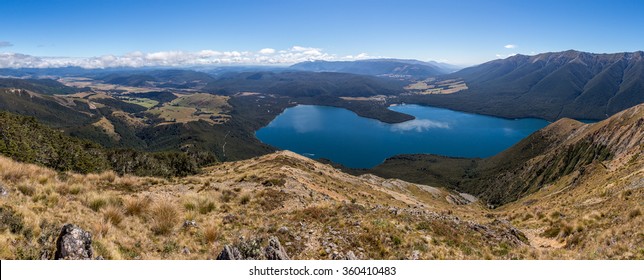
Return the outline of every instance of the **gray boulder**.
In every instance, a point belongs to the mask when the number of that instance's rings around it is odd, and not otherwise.
[[[271,260],[289,260],[289,258],[285,250],[282,246],[278,238],[274,236],[273,236],[269,238],[269,243],[267,247],[265,249],[265,255],[266,259]]]
[[[229,245],[225,245],[224,248],[217,258],[217,260],[241,260],[245,259],[237,247]]]
[[[64,225],[56,242],[56,251],[54,259],[77,260],[85,260],[92,259],[93,251],[91,246],[92,242],[92,238],[91,233],[85,231],[79,227],[71,224]]]
[[[277,237],[271,236],[268,241],[268,245],[262,249],[261,244],[263,239],[252,239],[246,240],[242,238],[234,244],[229,245],[225,245],[223,249],[218,256],[216,260],[290,260],[285,250]]]

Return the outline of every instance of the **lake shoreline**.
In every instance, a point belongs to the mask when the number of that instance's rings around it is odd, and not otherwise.
[[[290,150],[303,155],[315,155],[310,158],[325,158],[349,168],[371,168],[381,164],[390,157],[403,154],[430,154],[458,158],[481,158],[493,156],[537,130],[549,124],[546,120],[531,118],[515,120],[455,111],[449,109],[410,104],[387,107],[393,112],[415,116],[412,120],[392,124],[361,116],[350,110],[330,106],[308,105],[298,105],[287,109],[266,126],[256,131],[255,136],[262,142],[279,149]]]

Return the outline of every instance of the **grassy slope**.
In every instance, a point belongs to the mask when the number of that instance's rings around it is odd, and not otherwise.
[[[616,258],[643,259],[641,202],[644,194],[641,184],[644,160],[640,157],[610,166],[616,170],[589,173],[572,183],[571,176],[565,176],[550,188],[541,190],[516,202],[492,211],[479,204],[457,205],[448,202],[447,197],[455,195],[445,190],[412,184],[397,180],[386,180],[370,175],[355,177],[289,152],[280,152],[258,158],[213,166],[200,175],[168,180],[115,175],[111,173],[64,176],[37,166],[22,164],[0,157],[0,182],[9,194],[0,200],[0,214],[5,222],[0,229],[0,259],[52,258],[54,241],[63,223],[75,223],[93,234],[95,255],[110,259],[213,259],[225,245],[238,241],[240,236],[251,239],[277,236],[293,259],[330,259],[334,253],[345,254],[352,251],[362,259],[403,259],[415,257],[423,259],[451,259]],[[184,220],[194,220],[199,227],[182,227]]]

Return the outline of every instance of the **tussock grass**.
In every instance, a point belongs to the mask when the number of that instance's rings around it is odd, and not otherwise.
[[[22,183],[17,186],[18,191],[19,191],[24,195],[29,196],[33,196],[36,192],[36,187],[33,185],[29,183]]]
[[[151,199],[148,197],[134,197],[127,199],[124,202],[125,215],[135,216],[139,216],[144,215],[147,211],[151,203]]]
[[[89,198],[86,205],[91,209],[96,212],[99,212],[101,208],[105,207],[108,203],[107,199],[103,197],[99,196],[96,196]]]
[[[113,225],[117,226],[121,223],[124,218],[124,210],[119,207],[112,205],[110,205],[103,210],[103,219],[107,222],[111,223]]]
[[[216,241],[219,237],[220,236],[219,229],[214,222],[211,222],[203,227],[203,234],[204,240],[207,244],[211,244]]]
[[[240,199],[240,203],[241,205],[245,205],[249,203],[251,199],[251,196],[248,194],[243,195]]]
[[[107,235],[110,231],[112,227],[111,223],[104,220],[105,219],[100,219],[102,220],[95,221],[91,223],[91,227],[92,233],[98,237],[106,237]]]
[[[230,202],[231,201],[235,198],[236,198],[238,194],[236,192],[226,189],[227,190],[223,190],[220,197],[221,202],[226,203]]]
[[[179,222],[180,214],[175,204],[168,200],[159,200],[154,203],[150,210],[151,229],[155,234],[160,235],[164,235],[168,234],[172,232],[174,228]]]

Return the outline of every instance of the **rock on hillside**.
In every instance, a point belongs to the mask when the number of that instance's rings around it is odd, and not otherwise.
[[[91,233],[85,231],[77,226],[70,224],[66,224],[61,230],[61,232],[56,243],[57,250],[55,254],[55,259],[60,260],[60,259],[75,260],[83,260],[92,259],[93,254],[92,245],[92,238]]]

